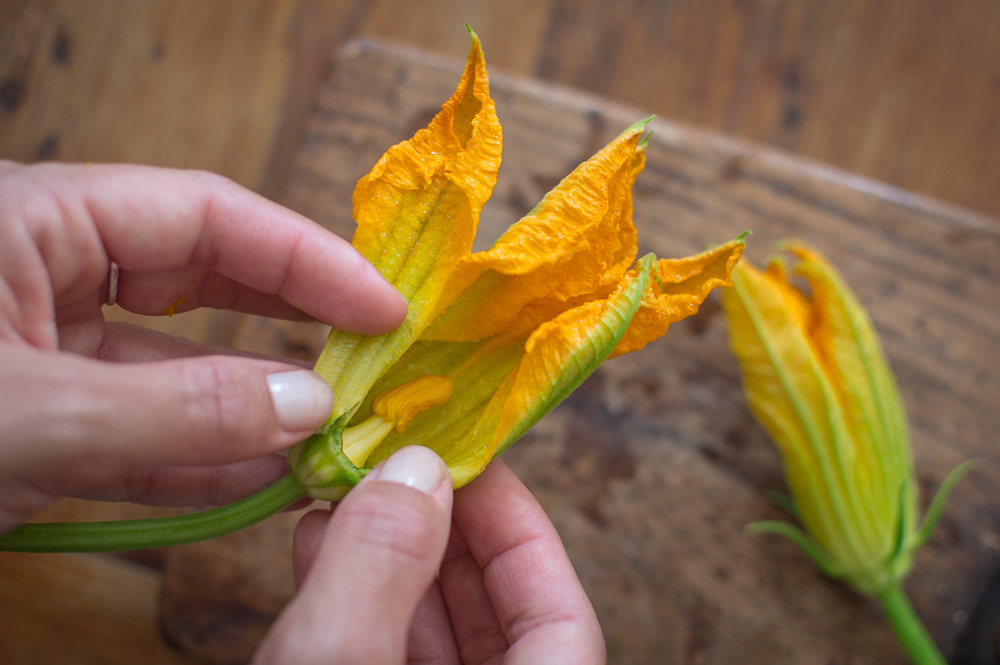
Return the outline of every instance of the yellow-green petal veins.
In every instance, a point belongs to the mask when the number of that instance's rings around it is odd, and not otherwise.
[[[501,158],[502,132],[489,91],[489,85],[481,45],[474,33],[466,67],[457,89],[428,126],[409,139],[389,149],[369,173],[359,181],[354,194],[354,216],[358,226],[352,243],[401,293],[410,305],[407,317],[398,329],[385,335],[365,337],[333,330],[315,369],[332,383],[337,399],[331,421],[354,412],[374,381],[414,343],[436,314],[445,284],[458,261],[470,252],[482,207],[492,192]]]
[[[795,538],[802,543],[816,543],[807,548],[828,573],[841,577],[865,594],[883,593],[905,575],[911,565],[913,549],[918,546],[916,493],[904,410],[896,385],[869,317],[836,270],[822,255],[801,242],[787,242],[783,246],[792,261],[777,256],[763,272],[742,261],[732,272],[732,287],[722,294],[732,348],[740,364],[749,407],[778,446],[797,513],[809,535]],[[791,277],[801,278],[808,287],[808,297],[792,285]],[[767,523],[757,529],[789,533],[788,529]]]

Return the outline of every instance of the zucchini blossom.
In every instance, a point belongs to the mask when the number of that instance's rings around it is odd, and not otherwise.
[[[605,358],[638,349],[663,334],[671,323],[694,313],[713,287],[729,284],[729,274],[743,250],[743,236],[701,254],[677,260],[658,260],[650,254],[636,262],[637,240],[632,218],[632,183],[644,166],[643,121],[635,124],[565,178],[532,211],[501,236],[488,251],[471,252],[480,211],[492,192],[500,162],[502,137],[478,38],[473,34],[467,64],[456,91],[426,128],[388,150],[354,192],[355,246],[409,302],[408,316],[398,330],[372,337],[333,330],[315,367],[333,386],[336,406],[327,423],[311,438],[295,447],[289,456],[292,473],[314,498],[337,499],[378,462],[406,444],[432,447],[448,464],[456,488],[464,485],[582,382]]]
[[[897,631],[906,628],[904,641],[916,663],[941,663],[940,656],[913,614],[899,584],[912,566],[915,549],[927,540],[950,489],[967,467],[962,465],[946,479],[922,526],[917,525],[917,496],[906,416],[897,386],[869,317],[833,266],[815,250],[802,243],[788,241],[782,247],[795,262],[792,274],[808,286],[808,297],[792,284],[784,256],[774,258],[763,272],[743,261],[732,271],[732,288],[724,290],[723,301],[733,350],[739,362],[749,408],[778,446],[793,501],[792,509],[806,531],[782,521],[751,524],[750,532],[777,532],[797,542],[825,574],[843,580],[860,593],[878,598]]]

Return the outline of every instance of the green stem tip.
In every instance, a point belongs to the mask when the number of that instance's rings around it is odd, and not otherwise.
[[[157,548],[203,541],[238,531],[261,521],[306,496],[306,491],[292,475],[287,476],[250,496],[227,505],[198,512],[176,516],[145,519],[97,522],[24,524],[0,537],[0,551],[41,552],[101,552]]]
[[[897,582],[884,591],[875,596],[882,607],[901,644],[914,665],[947,665],[945,660],[913,609],[901,585]]]

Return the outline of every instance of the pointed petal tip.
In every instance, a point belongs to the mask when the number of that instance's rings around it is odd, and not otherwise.
[[[636,122],[631,125],[624,130],[621,135],[628,135],[642,132],[651,121],[656,118],[656,115],[652,115]]]
[[[481,41],[476,32],[472,29],[470,23],[465,24],[466,29],[470,36],[471,44],[471,49],[482,51],[482,46]]]

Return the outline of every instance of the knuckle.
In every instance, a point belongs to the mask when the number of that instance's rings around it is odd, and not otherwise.
[[[264,428],[259,416],[267,411],[254,398],[247,379],[232,363],[224,362],[221,358],[205,357],[195,362],[185,364],[182,374],[181,406],[179,411],[194,428],[193,437],[197,441],[209,438],[215,441],[251,440],[259,437]]]
[[[151,470],[141,470],[132,473],[127,476],[125,482],[125,496],[126,500],[132,503],[143,505],[148,504],[153,494],[154,477]]]
[[[224,175],[210,171],[201,169],[189,169],[188,172],[193,179],[201,181],[208,191],[220,188],[239,187],[232,179]]]

